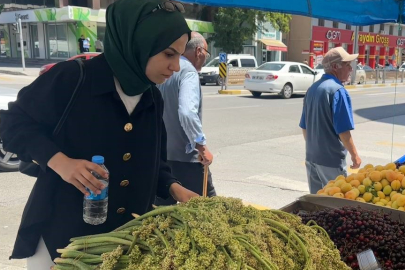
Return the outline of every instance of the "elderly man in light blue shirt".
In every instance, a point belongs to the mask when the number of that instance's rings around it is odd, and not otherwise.
[[[204,165],[212,164],[213,156],[206,144],[206,139],[202,129],[202,95],[198,71],[200,71],[206,60],[209,56],[207,49],[207,44],[203,36],[196,32],[192,32],[191,39],[187,45],[185,52],[180,60],[180,71],[175,73],[163,84],[156,86],[160,89],[165,104],[163,117],[167,132],[167,158],[173,174],[183,186],[201,195],[203,187]],[[212,182],[211,172],[209,172],[207,193],[209,197],[216,195]],[[161,198],[156,198],[155,205],[167,205],[174,204],[177,202],[172,198],[165,200]]]

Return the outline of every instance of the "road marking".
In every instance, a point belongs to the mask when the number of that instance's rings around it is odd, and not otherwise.
[[[214,111],[221,110],[236,109],[252,108],[262,107],[258,105],[254,105],[252,106],[246,106],[230,107],[219,108],[211,109],[205,109],[205,111]]]
[[[391,145],[395,147],[400,147],[405,148],[405,143],[394,143],[387,141],[383,141],[375,143],[378,145],[391,146]]]
[[[297,181],[282,177],[277,176],[267,173],[264,174],[256,175],[246,178],[246,180],[253,180],[257,182],[261,182],[264,183],[270,187],[275,188],[286,189],[294,191],[309,192],[309,188],[307,182]]]
[[[384,95],[391,94],[395,94],[395,92],[385,92],[384,93],[380,93],[368,94],[365,95],[369,96]]]
[[[15,81],[13,79],[4,77],[0,77],[0,80],[7,81]]]

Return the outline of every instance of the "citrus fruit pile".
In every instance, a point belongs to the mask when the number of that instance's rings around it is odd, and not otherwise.
[[[394,163],[389,163],[384,166],[380,165],[374,166],[371,164],[367,164],[357,172],[346,177],[342,175],[340,175],[333,180],[329,181],[327,185],[316,193],[316,194],[331,196],[370,203],[377,205],[405,211],[405,165],[398,168]]]

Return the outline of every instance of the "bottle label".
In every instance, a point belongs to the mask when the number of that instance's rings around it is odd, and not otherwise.
[[[91,200],[97,201],[98,200],[103,200],[107,198],[108,196],[108,188],[109,190],[108,182],[103,180],[100,180],[100,182],[106,187],[102,190],[101,191],[100,195],[99,193],[98,195],[93,193],[90,189],[86,188],[86,190],[91,194],[88,196],[86,196],[86,199]]]

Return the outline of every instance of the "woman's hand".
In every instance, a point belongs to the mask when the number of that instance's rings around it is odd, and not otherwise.
[[[181,202],[185,202],[189,201],[192,197],[196,197],[200,196],[196,193],[185,188],[179,184],[177,183],[173,183],[170,187],[169,191],[172,196],[176,201]]]
[[[56,154],[49,160],[47,165],[52,169],[65,181],[73,185],[88,197],[89,193],[85,188],[92,190],[93,194],[100,194],[101,190],[105,188],[103,184],[99,180],[93,176],[90,172],[93,171],[103,177],[107,178],[108,174],[102,167],[92,162],[86,160],[72,159],[63,154],[60,152]]]

